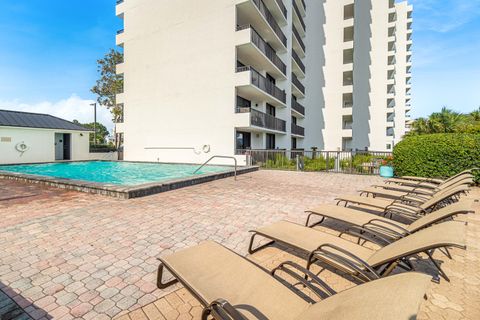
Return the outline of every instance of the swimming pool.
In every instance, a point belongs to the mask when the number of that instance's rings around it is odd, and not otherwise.
[[[81,191],[98,193],[125,198],[129,198],[147,195],[214,180],[234,175],[234,168],[229,166],[206,166],[196,173],[193,172],[199,167],[198,165],[180,164],[133,162],[101,161],[83,161],[79,162],[69,162],[36,164],[0,165],[0,177],[38,183]],[[236,170],[239,174],[252,171],[259,168],[247,168]]]
[[[222,172],[231,170],[231,167],[217,166],[206,166],[197,173],[193,173],[198,167],[198,165],[175,164],[153,163],[119,162],[97,161],[88,161],[86,162],[52,163],[42,164],[0,166],[0,170],[19,173],[85,181],[128,186],[134,186],[147,183],[177,179],[208,173]]]

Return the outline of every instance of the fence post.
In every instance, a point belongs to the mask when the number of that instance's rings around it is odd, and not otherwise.
[[[296,158],[296,171],[300,171],[300,157],[297,153]]]
[[[326,159],[326,171],[328,172],[330,170],[329,165],[329,153],[327,150]]]
[[[335,161],[335,169],[334,167],[335,172],[338,172],[336,173],[340,172],[340,152],[337,151],[337,153]]]

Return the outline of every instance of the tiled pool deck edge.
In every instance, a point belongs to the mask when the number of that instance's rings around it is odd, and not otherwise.
[[[98,194],[123,199],[128,199],[141,197],[195,185],[234,176],[236,171],[232,170],[221,172],[204,174],[198,176],[160,182],[156,182],[134,186],[123,186],[84,181],[80,180],[67,179],[17,173],[0,170],[0,179],[14,180],[28,183],[37,184],[64,189],[73,190],[88,193]],[[252,166],[250,167],[241,167],[237,169],[237,175],[258,171],[260,167]]]

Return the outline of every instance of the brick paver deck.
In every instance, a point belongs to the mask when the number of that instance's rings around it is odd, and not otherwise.
[[[246,254],[250,229],[283,219],[300,222],[305,220],[304,208],[320,203],[330,203],[336,195],[355,192],[358,188],[380,182],[378,177],[272,171],[261,171],[239,177],[236,182],[231,178],[138,199],[124,200],[28,185],[0,180],[0,190],[7,190],[9,196],[0,198],[0,301],[2,305],[2,293],[12,299],[34,319],[107,319],[115,317],[126,319],[199,319],[201,308],[186,290],[176,286],[167,291],[158,290],[155,286],[157,262],[156,258],[207,239],[215,240],[242,254]],[[446,262],[446,268],[452,279],[451,284],[443,280],[440,285],[432,285],[432,292],[420,315],[424,319],[477,319],[479,315],[480,220],[472,215],[469,219],[468,251],[454,250],[454,260]],[[256,253],[252,258],[270,269],[283,260],[301,260],[290,253],[285,253],[276,246]],[[338,291],[353,285],[351,281],[327,270],[319,274]]]

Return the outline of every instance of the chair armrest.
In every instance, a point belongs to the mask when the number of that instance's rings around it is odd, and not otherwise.
[[[312,253],[315,258],[321,257],[323,256],[336,262],[348,268],[352,269],[362,275],[368,281],[379,279],[380,275],[367,262],[353,254],[337,246],[330,244],[324,244],[319,247]],[[346,256],[353,260],[358,264],[366,269],[370,274],[360,267],[344,256]]]
[[[374,230],[369,227],[365,226],[359,227],[361,226],[350,226],[345,232],[345,233],[358,238],[358,244],[360,244],[360,239],[374,243],[382,247],[387,245],[393,242],[393,239],[388,239],[375,230]],[[383,230],[387,232],[390,232],[390,230]]]
[[[276,274],[277,271],[282,271],[286,273],[307,287],[316,295],[320,298],[324,300],[325,296],[331,296],[337,293],[316,275],[309,270],[301,266],[294,262],[290,261],[287,261],[282,263],[271,271],[272,276],[273,276],[278,280],[279,278]],[[308,281],[308,278],[311,278],[313,282],[323,289],[323,291],[319,292],[318,288]],[[291,269],[301,272],[303,276],[300,275],[296,272]]]
[[[214,319],[219,320],[246,320],[246,318],[238,311],[227,301],[223,299],[217,299],[208,306],[203,310],[202,315],[202,319],[207,319],[210,314]]]

